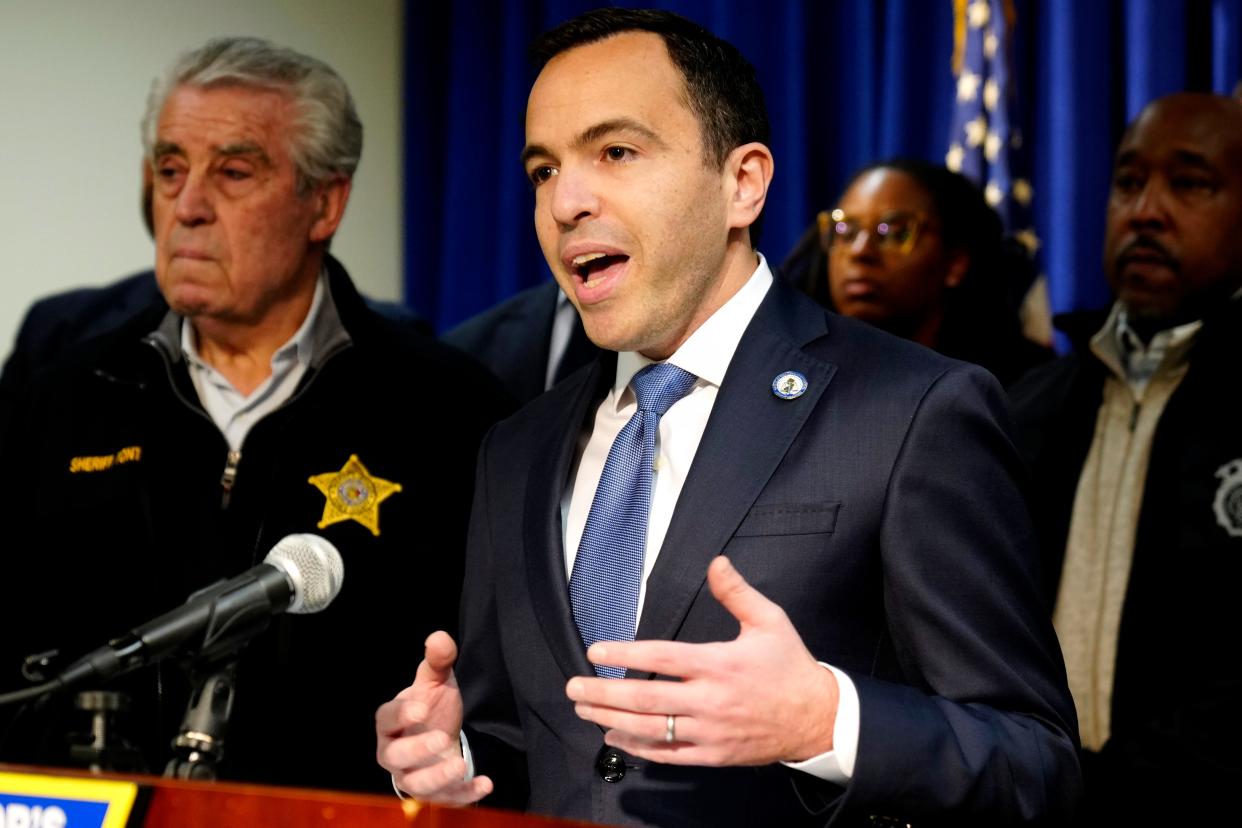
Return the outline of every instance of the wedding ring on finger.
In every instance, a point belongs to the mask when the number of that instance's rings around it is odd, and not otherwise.
[[[665,741],[668,745],[674,743],[676,740],[675,716],[671,714],[666,716],[666,724]]]

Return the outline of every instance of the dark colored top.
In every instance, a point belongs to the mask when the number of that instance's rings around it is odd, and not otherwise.
[[[294,395],[249,431],[227,500],[222,482],[229,446],[198,402],[179,347],[179,321],[158,298],[116,328],[74,347],[32,379],[0,448],[5,475],[0,492],[22,512],[7,531],[6,599],[0,606],[0,688],[19,686],[18,666],[23,655],[57,647],[71,659],[182,603],[190,593],[258,563],[288,533],[319,533],[339,548],[346,566],[343,590],[320,615],[281,616],[243,652],[222,777],[256,782],[385,791],[390,780],[374,763],[373,711],[412,680],[424,635],[454,625],[476,449],[486,428],[511,408],[490,374],[464,355],[367,308],[338,263],[329,261],[329,285],[344,336],[320,344]],[[165,662],[114,683],[135,696],[127,730],[153,772],[161,772],[185,710],[188,683],[180,664]],[[355,454],[371,475],[403,487],[378,505],[378,535],[353,518],[322,527],[326,498],[309,478],[341,470]],[[66,730],[85,731],[85,719],[68,711],[68,700],[57,699],[44,710],[23,714],[0,753],[4,759],[64,763]],[[113,462],[79,461],[75,473],[73,458],[113,458]]]
[[[1235,301],[1205,321],[1189,354],[1188,372],[1166,405],[1153,437],[1118,641],[1110,739],[1100,754],[1083,755],[1086,796],[1081,824],[1122,824],[1128,821],[1194,825],[1195,816],[1216,819],[1233,812],[1234,793],[1242,780],[1242,704],[1241,615],[1237,610],[1237,589],[1242,580],[1242,390],[1237,377],[1242,348],[1242,303]],[[1107,370],[1086,345],[1106,319],[1102,312],[1059,320],[1077,346],[1073,353],[1035,370],[1011,390],[1017,443],[1032,471],[1031,503],[1044,561],[1043,587],[1049,611],[1055,603],[1079,476],[1092,442]]]
[[[142,309],[158,301],[161,296],[152,270],[145,270],[107,285],[73,289],[42,298],[33,303],[22,320],[12,350],[0,374],[0,434],[4,433],[8,418],[19,403],[32,377],[40,370],[52,364],[68,349],[77,343],[84,342],[121,325]],[[368,307],[380,315],[406,323],[422,333],[431,333],[431,326],[426,320],[402,304],[363,297]]]
[[[571,614],[562,537],[561,501],[580,438],[615,377],[615,356],[606,354],[494,428],[480,453],[462,616],[458,678],[466,704],[466,726],[477,769],[496,781],[489,803],[607,824],[685,826],[870,824],[1062,824],[1077,797],[1076,721],[1051,623],[1039,599],[1033,534],[1017,482],[1022,466],[1007,437],[1004,399],[990,375],[851,320],[829,314],[777,282],[738,342],[648,583],[636,638],[700,642],[732,639],[739,629],[703,583],[712,557],[725,553],[749,582],[784,609],[814,657],[848,672],[859,693],[860,726],[855,776],[844,788],[781,765],[723,768],[681,767],[643,761],[604,745],[602,729],[577,717],[563,689],[569,677],[593,674]],[[807,377],[806,393],[783,400],[771,392],[773,378],[790,369]]]

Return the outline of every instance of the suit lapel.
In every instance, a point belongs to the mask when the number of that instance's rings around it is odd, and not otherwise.
[[[615,354],[606,351],[591,367],[549,393],[546,409],[553,413],[541,435],[542,443],[529,453],[530,457],[543,459],[535,462],[528,479],[523,524],[526,573],[534,610],[554,658],[567,678],[577,675],[594,675],[574,621],[568,593],[568,576],[565,569],[561,514],[561,500],[585,418],[591,414],[615,376]]]
[[[835,367],[803,352],[802,345],[827,333],[823,310],[778,283],[772,287],[740,341],[720,389],[708,423],[684,485],[659,556],[649,580],[636,638],[673,640],[698,592],[704,587],[707,565],[720,554],[777,468],[819,401],[835,372]],[[779,399],[770,389],[773,379],[784,371],[800,371],[809,383],[804,395],[792,400]],[[649,672],[634,677],[651,677]]]

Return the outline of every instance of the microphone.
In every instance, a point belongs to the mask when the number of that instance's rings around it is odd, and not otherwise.
[[[56,689],[65,689],[88,679],[108,679],[183,651],[197,660],[210,661],[235,652],[253,636],[265,629],[272,616],[282,613],[307,614],[321,611],[335,599],[343,583],[343,562],[337,549],[325,539],[312,534],[287,535],[273,547],[262,563],[237,576],[193,593],[184,605],[138,627],[69,665],[52,682]]]

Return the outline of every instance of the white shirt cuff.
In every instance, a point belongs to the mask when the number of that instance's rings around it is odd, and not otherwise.
[[[838,704],[833,731],[834,749],[802,761],[781,763],[786,766],[836,784],[845,785],[852,779],[856,757],[859,734],[859,701],[856,687],[846,673],[820,661],[821,665],[832,672],[838,683]],[[464,730],[458,735],[466,769],[464,781],[472,779],[475,774],[472,754]],[[394,790],[403,798],[409,796],[396,786],[395,777],[393,781]]]
[[[468,781],[474,778],[475,772],[472,755],[465,732],[462,730],[459,734],[460,745],[465,764],[466,770],[462,781]],[[855,708],[857,708],[857,701],[855,701]],[[857,737],[855,734],[855,742]],[[857,731],[857,726],[854,730]]]
[[[464,730],[459,733],[459,740],[463,757],[465,761],[466,771],[462,781],[469,781],[474,777],[475,773],[472,756]],[[394,790],[399,797],[403,799],[414,798],[398,786],[396,781],[395,774],[392,777],[392,783]]]
[[[833,741],[834,749],[800,762],[782,762],[786,766],[839,785],[845,785],[852,779],[856,758],[859,735],[859,702],[857,690],[851,679],[843,672],[820,661],[821,665],[832,672],[838,683],[838,704],[833,730]]]

